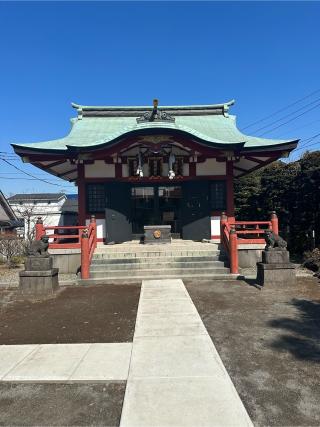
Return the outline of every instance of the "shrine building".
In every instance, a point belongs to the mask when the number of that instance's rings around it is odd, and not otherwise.
[[[224,210],[230,218],[234,216],[233,180],[287,155],[297,146],[298,140],[274,140],[244,135],[237,129],[235,116],[228,114],[234,100],[223,104],[178,106],[158,106],[158,101],[154,99],[153,106],[87,106],[72,104],[78,117],[71,119],[71,132],[63,138],[42,142],[23,144],[12,144],[15,152],[26,162],[78,186],[78,225],[84,225],[89,222],[91,214],[96,216],[98,241],[121,242],[140,238],[145,225],[170,225],[173,237],[191,240],[218,239],[220,234],[219,217]]]

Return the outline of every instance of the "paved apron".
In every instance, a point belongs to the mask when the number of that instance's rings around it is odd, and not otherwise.
[[[180,279],[142,281],[142,285],[133,343],[20,345],[0,345],[0,380],[18,382],[95,382],[111,380],[124,380],[128,378],[120,427],[155,427],[252,426],[250,419],[183,283]]]
[[[154,427],[249,426],[253,425],[246,411],[194,305],[181,279],[143,281],[141,291],[127,384],[120,427]]]
[[[93,344],[57,344],[35,345],[0,345],[0,380],[5,381],[42,383],[49,382],[88,382],[93,383],[102,381],[123,380],[127,379],[132,346],[132,343],[97,343]]]

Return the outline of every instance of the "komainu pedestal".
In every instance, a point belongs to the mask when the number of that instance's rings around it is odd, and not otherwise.
[[[267,244],[265,249],[262,253],[262,262],[257,263],[257,282],[260,286],[276,284],[274,285],[293,284],[295,281],[295,269],[294,265],[290,263],[289,253],[286,248],[287,244],[280,236],[276,235],[270,231],[266,231],[265,239]]]
[[[53,268],[53,259],[48,252],[48,238],[45,235],[41,240],[32,242],[29,252],[25,262],[25,270],[19,273],[19,286],[20,292],[24,294],[35,295],[52,293],[59,288],[58,277],[59,268]]]

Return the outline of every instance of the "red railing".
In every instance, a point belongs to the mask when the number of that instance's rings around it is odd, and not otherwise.
[[[278,225],[278,218],[275,212],[272,212],[270,221],[237,221],[233,218],[228,218],[225,213],[222,213],[220,223],[220,240],[229,257],[230,265],[230,272],[233,274],[238,274],[239,270],[238,263],[238,244],[264,244],[266,240],[262,237],[267,229],[272,231],[277,235],[279,230]]]
[[[90,275],[90,266],[93,254],[97,246],[97,234],[96,219],[92,215],[89,226],[44,226],[41,217],[38,218],[35,228],[35,236],[36,240],[40,240],[43,235],[47,235],[49,238],[49,249],[81,249],[81,279],[88,279]],[[49,233],[53,230],[53,233]]]

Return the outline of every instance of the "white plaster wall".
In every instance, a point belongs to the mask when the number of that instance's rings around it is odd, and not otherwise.
[[[183,176],[189,176],[189,164],[185,163],[183,165]]]
[[[107,164],[102,160],[97,160],[92,164],[86,164],[85,167],[85,177],[88,178],[110,178],[115,177],[115,164]]]
[[[97,238],[100,239],[105,238],[106,236],[105,223],[105,219],[96,219],[97,229]],[[88,226],[90,223],[90,219],[86,219],[86,225]]]
[[[205,160],[205,162],[196,164],[196,170],[197,176],[210,175],[225,175],[226,173],[226,163],[224,162],[217,162],[215,158],[214,160],[210,158]]]
[[[218,216],[212,216],[211,219],[211,236],[220,236],[220,217]]]
[[[122,164],[122,176],[124,177],[128,177],[129,175],[129,168],[127,164]]]
[[[164,177],[168,177],[169,169],[169,164],[167,163],[163,163],[162,166],[162,176]]]
[[[62,220],[61,213],[61,208],[65,200],[64,197],[61,201],[57,202],[51,202],[49,205],[47,202],[27,203],[20,204],[18,203],[10,204],[13,210],[18,218],[24,218],[24,237],[26,238],[28,234],[34,229],[38,217],[42,218],[44,226],[56,226],[61,225],[60,222]],[[50,234],[52,234],[54,230],[50,230]],[[28,228],[28,221],[30,222],[29,229]]]
[[[144,178],[145,177],[149,177],[149,166],[147,162],[145,163],[144,163],[142,167],[143,171]]]

